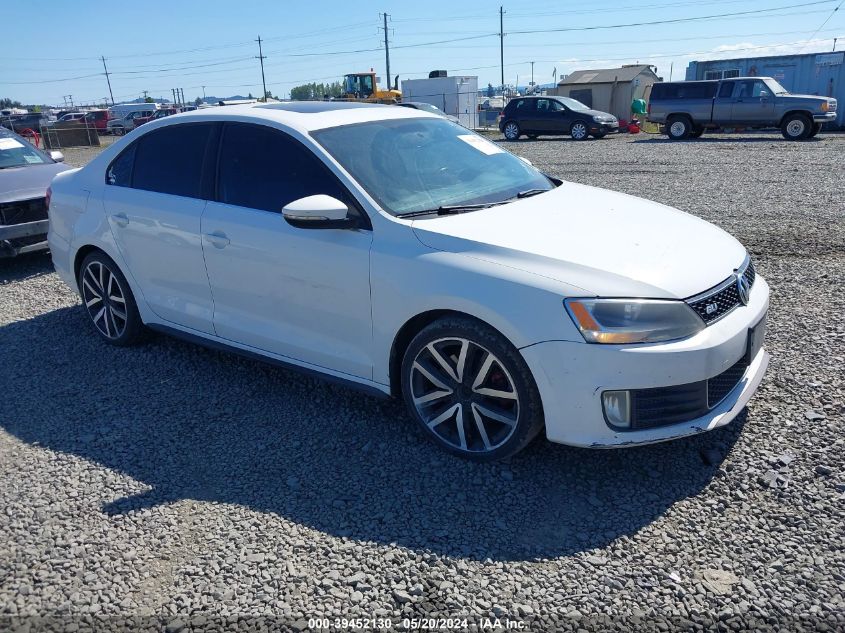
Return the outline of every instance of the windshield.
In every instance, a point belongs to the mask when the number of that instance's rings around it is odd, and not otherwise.
[[[559,101],[572,110],[589,110],[590,108],[581,102],[571,98],[567,97],[554,97]]]
[[[768,78],[763,81],[771,89],[774,94],[788,94],[788,92],[776,79]]]
[[[0,135],[0,169],[29,165],[44,164],[50,162],[44,155],[27,143],[12,136]]]
[[[404,119],[383,120],[326,129],[311,133],[316,139],[387,212],[397,215],[437,209],[444,206],[494,203],[512,199],[522,192],[552,189],[554,185],[542,173],[492,142],[448,120],[440,118]]]

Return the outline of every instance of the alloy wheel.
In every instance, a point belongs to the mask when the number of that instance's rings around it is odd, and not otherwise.
[[[513,379],[501,360],[483,346],[464,338],[450,337],[432,341],[420,350],[413,362],[410,375],[410,392],[415,409],[427,428],[444,442],[458,450],[473,453],[489,452],[501,446],[510,439],[517,428],[520,414],[520,399]]]
[[[519,135],[519,128],[516,123],[510,122],[505,126],[504,131],[505,137],[510,140],[516,140]]]
[[[787,133],[790,137],[794,138],[798,138],[802,136],[805,132],[805,126],[804,121],[799,118],[795,118],[787,124]]]
[[[127,328],[127,317],[125,293],[119,281],[109,268],[99,261],[92,261],[86,266],[81,277],[82,285],[82,295],[85,306],[94,324],[102,335],[109,339],[119,339]]]
[[[572,125],[571,132],[571,137],[577,140],[581,140],[587,137],[588,130],[585,124],[580,122],[578,122]]]

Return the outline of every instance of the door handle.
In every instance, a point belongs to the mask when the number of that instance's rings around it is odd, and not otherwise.
[[[216,232],[206,234],[204,235],[207,241],[211,243],[214,246],[219,249],[225,248],[230,242],[229,238],[223,232],[219,231],[214,231]]]
[[[116,224],[121,227],[126,227],[129,223],[129,219],[126,214],[121,212],[122,213],[113,214],[111,217]]]

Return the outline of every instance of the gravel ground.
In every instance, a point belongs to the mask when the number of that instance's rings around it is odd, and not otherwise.
[[[479,465],[445,456],[415,430],[400,406],[278,369],[160,337],[137,349],[113,349],[97,341],[76,299],[61,283],[45,255],[0,262],[0,356],[5,364],[0,401],[0,628],[199,630],[305,629],[312,617],[390,617],[402,628],[402,617],[466,617],[469,629],[482,628],[485,617],[524,622],[529,629],[639,630],[845,629],[845,440],[843,426],[845,226],[842,188],[845,136],[824,135],[818,141],[791,144],[767,134],[675,143],[644,135],[578,143],[566,139],[506,144],[556,176],[645,196],[678,207],[724,227],[744,242],[773,289],[766,344],[772,355],[770,370],[745,419],[709,434],[655,446],[613,451],[589,451],[537,442],[507,464]],[[89,160],[78,151],[67,151],[70,165]]]

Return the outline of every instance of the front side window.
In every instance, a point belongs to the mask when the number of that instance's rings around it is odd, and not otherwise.
[[[309,149],[283,133],[274,129],[252,124],[232,123],[225,125],[219,160],[218,183],[218,200],[222,203],[280,213],[285,205],[304,197],[321,194],[329,195],[350,205],[349,196],[326,167]]]
[[[440,118],[420,118],[375,121],[319,130],[311,134],[356,180],[387,212],[398,215],[437,209],[441,206],[496,203],[511,199],[524,192],[553,189],[553,184],[541,172],[493,143],[450,121]]]
[[[719,93],[719,98],[730,98],[732,94],[734,86],[734,82],[725,82],[720,86]]]
[[[132,184],[133,188],[180,196],[200,198],[203,164],[207,146],[212,130],[212,124],[181,124],[158,129],[143,136],[138,140],[135,152]]]

